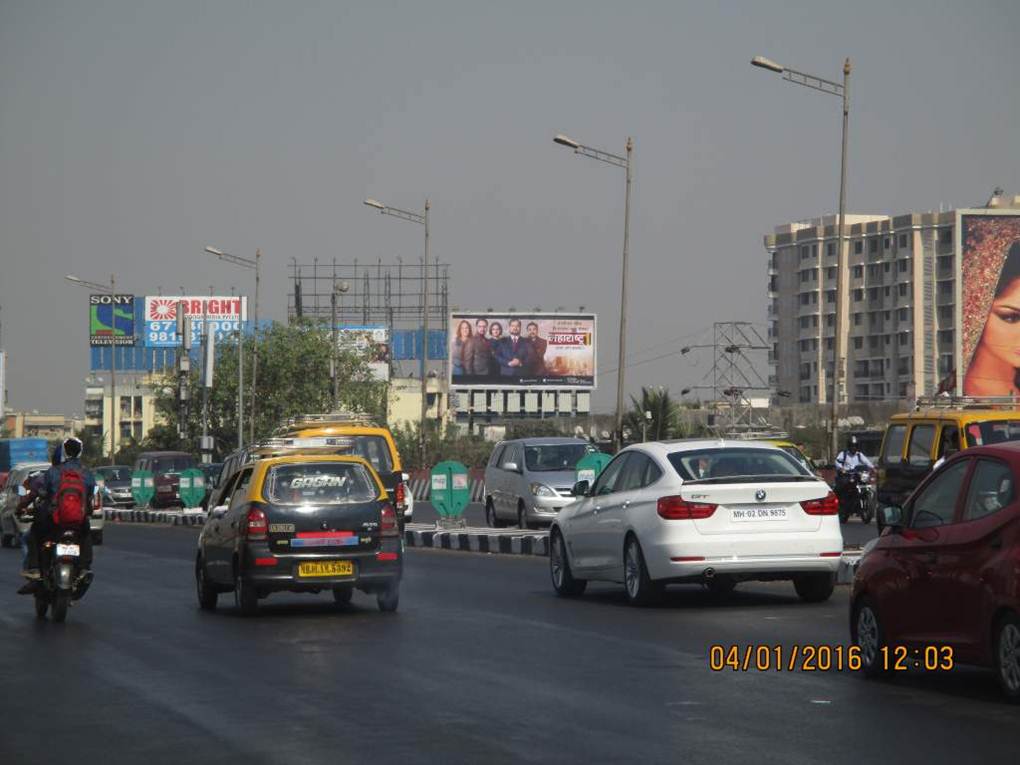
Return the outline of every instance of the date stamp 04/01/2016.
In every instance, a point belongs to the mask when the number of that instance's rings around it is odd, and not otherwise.
[[[857,671],[866,669],[862,647],[855,645],[800,644],[782,645],[752,644],[736,645],[712,644],[709,650],[709,668],[713,671],[791,672],[796,671]],[[876,647],[873,662],[878,670],[892,672],[913,670],[932,671],[948,671],[954,668],[953,647],[932,645],[915,648],[897,645]]]

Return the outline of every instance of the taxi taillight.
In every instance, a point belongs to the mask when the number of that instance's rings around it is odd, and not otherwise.
[[[399,534],[397,519],[393,506],[387,503],[382,506],[381,512],[380,535],[386,537],[398,536]]]
[[[268,521],[265,513],[259,506],[254,506],[249,509],[246,519],[246,535],[249,540],[266,540],[268,532]]]
[[[407,504],[406,501],[406,488],[403,482],[399,482],[396,486],[395,491],[395,504],[400,510],[406,509]]]

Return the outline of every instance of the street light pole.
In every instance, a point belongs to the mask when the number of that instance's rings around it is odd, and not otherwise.
[[[254,442],[257,407],[257,394],[256,390],[258,361],[258,324],[261,252],[258,248],[254,259],[228,253],[211,246],[205,246],[205,252],[215,256],[221,260],[255,271],[255,292],[253,346],[252,375],[252,398],[250,416],[249,441]],[[243,321],[239,333],[239,356],[238,443],[240,449],[243,445]]]
[[[624,235],[623,245],[621,287],[617,382],[616,409],[614,443],[617,450],[623,447],[623,433],[625,372],[627,296],[629,261],[630,203],[632,180],[633,138],[627,137],[626,156],[620,156],[584,145],[562,134],[557,134],[554,138],[554,142],[572,149],[575,153],[613,165],[624,168],[626,180],[625,198]]]
[[[420,459],[422,467],[426,465],[427,451],[426,427],[427,409],[427,365],[429,309],[428,294],[428,269],[430,250],[430,201],[426,198],[422,214],[388,206],[374,199],[365,199],[364,204],[380,211],[380,213],[423,225],[425,234],[425,244],[423,264],[423,275],[422,298],[423,303],[422,334],[423,343],[420,369],[421,383],[421,400],[419,446]]]
[[[838,422],[841,399],[840,389],[846,378],[846,330],[849,318],[847,288],[849,276],[849,254],[846,244],[845,212],[849,99],[849,78],[852,67],[849,57],[845,59],[843,67],[843,80],[841,84],[791,69],[761,56],[754,56],[751,65],[783,75],[784,80],[842,98],[842,123],[840,185],[837,231],[837,271],[835,321],[833,351],[833,383],[830,404],[830,449],[833,460],[838,452]]]
[[[111,465],[115,464],[117,424],[116,371],[115,315],[114,314],[113,325],[114,334],[111,338],[111,366],[110,370],[111,388],[111,418],[109,459]],[[109,286],[82,279],[74,275],[65,275],[66,280],[73,283],[111,296],[116,294],[116,282],[115,275],[111,273]],[[0,397],[4,393],[0,391]]]

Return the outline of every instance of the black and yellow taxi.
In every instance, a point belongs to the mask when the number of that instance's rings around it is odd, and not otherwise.
[[[198,600],[202,609],[214,610],[220,593],[233,592],[238,611],[247,616],[256,612],[259,600],[275,592],[331,592],[337,603],[348,603],[355,589],[375,595],[380,611],[397,610],[403,561],[402,546],[396,512],[377,473],[366,459],[358,456],[292,452],[260,459],[257,450],[251,460],[224,478],[216,506],[211,509],[200,536],[195,567]]]

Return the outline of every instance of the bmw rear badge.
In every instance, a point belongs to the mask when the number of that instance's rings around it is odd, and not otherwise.
[[[765,501],[767,495],[764,489],[760,489],[756,491],[755,498],[759,503]]]

